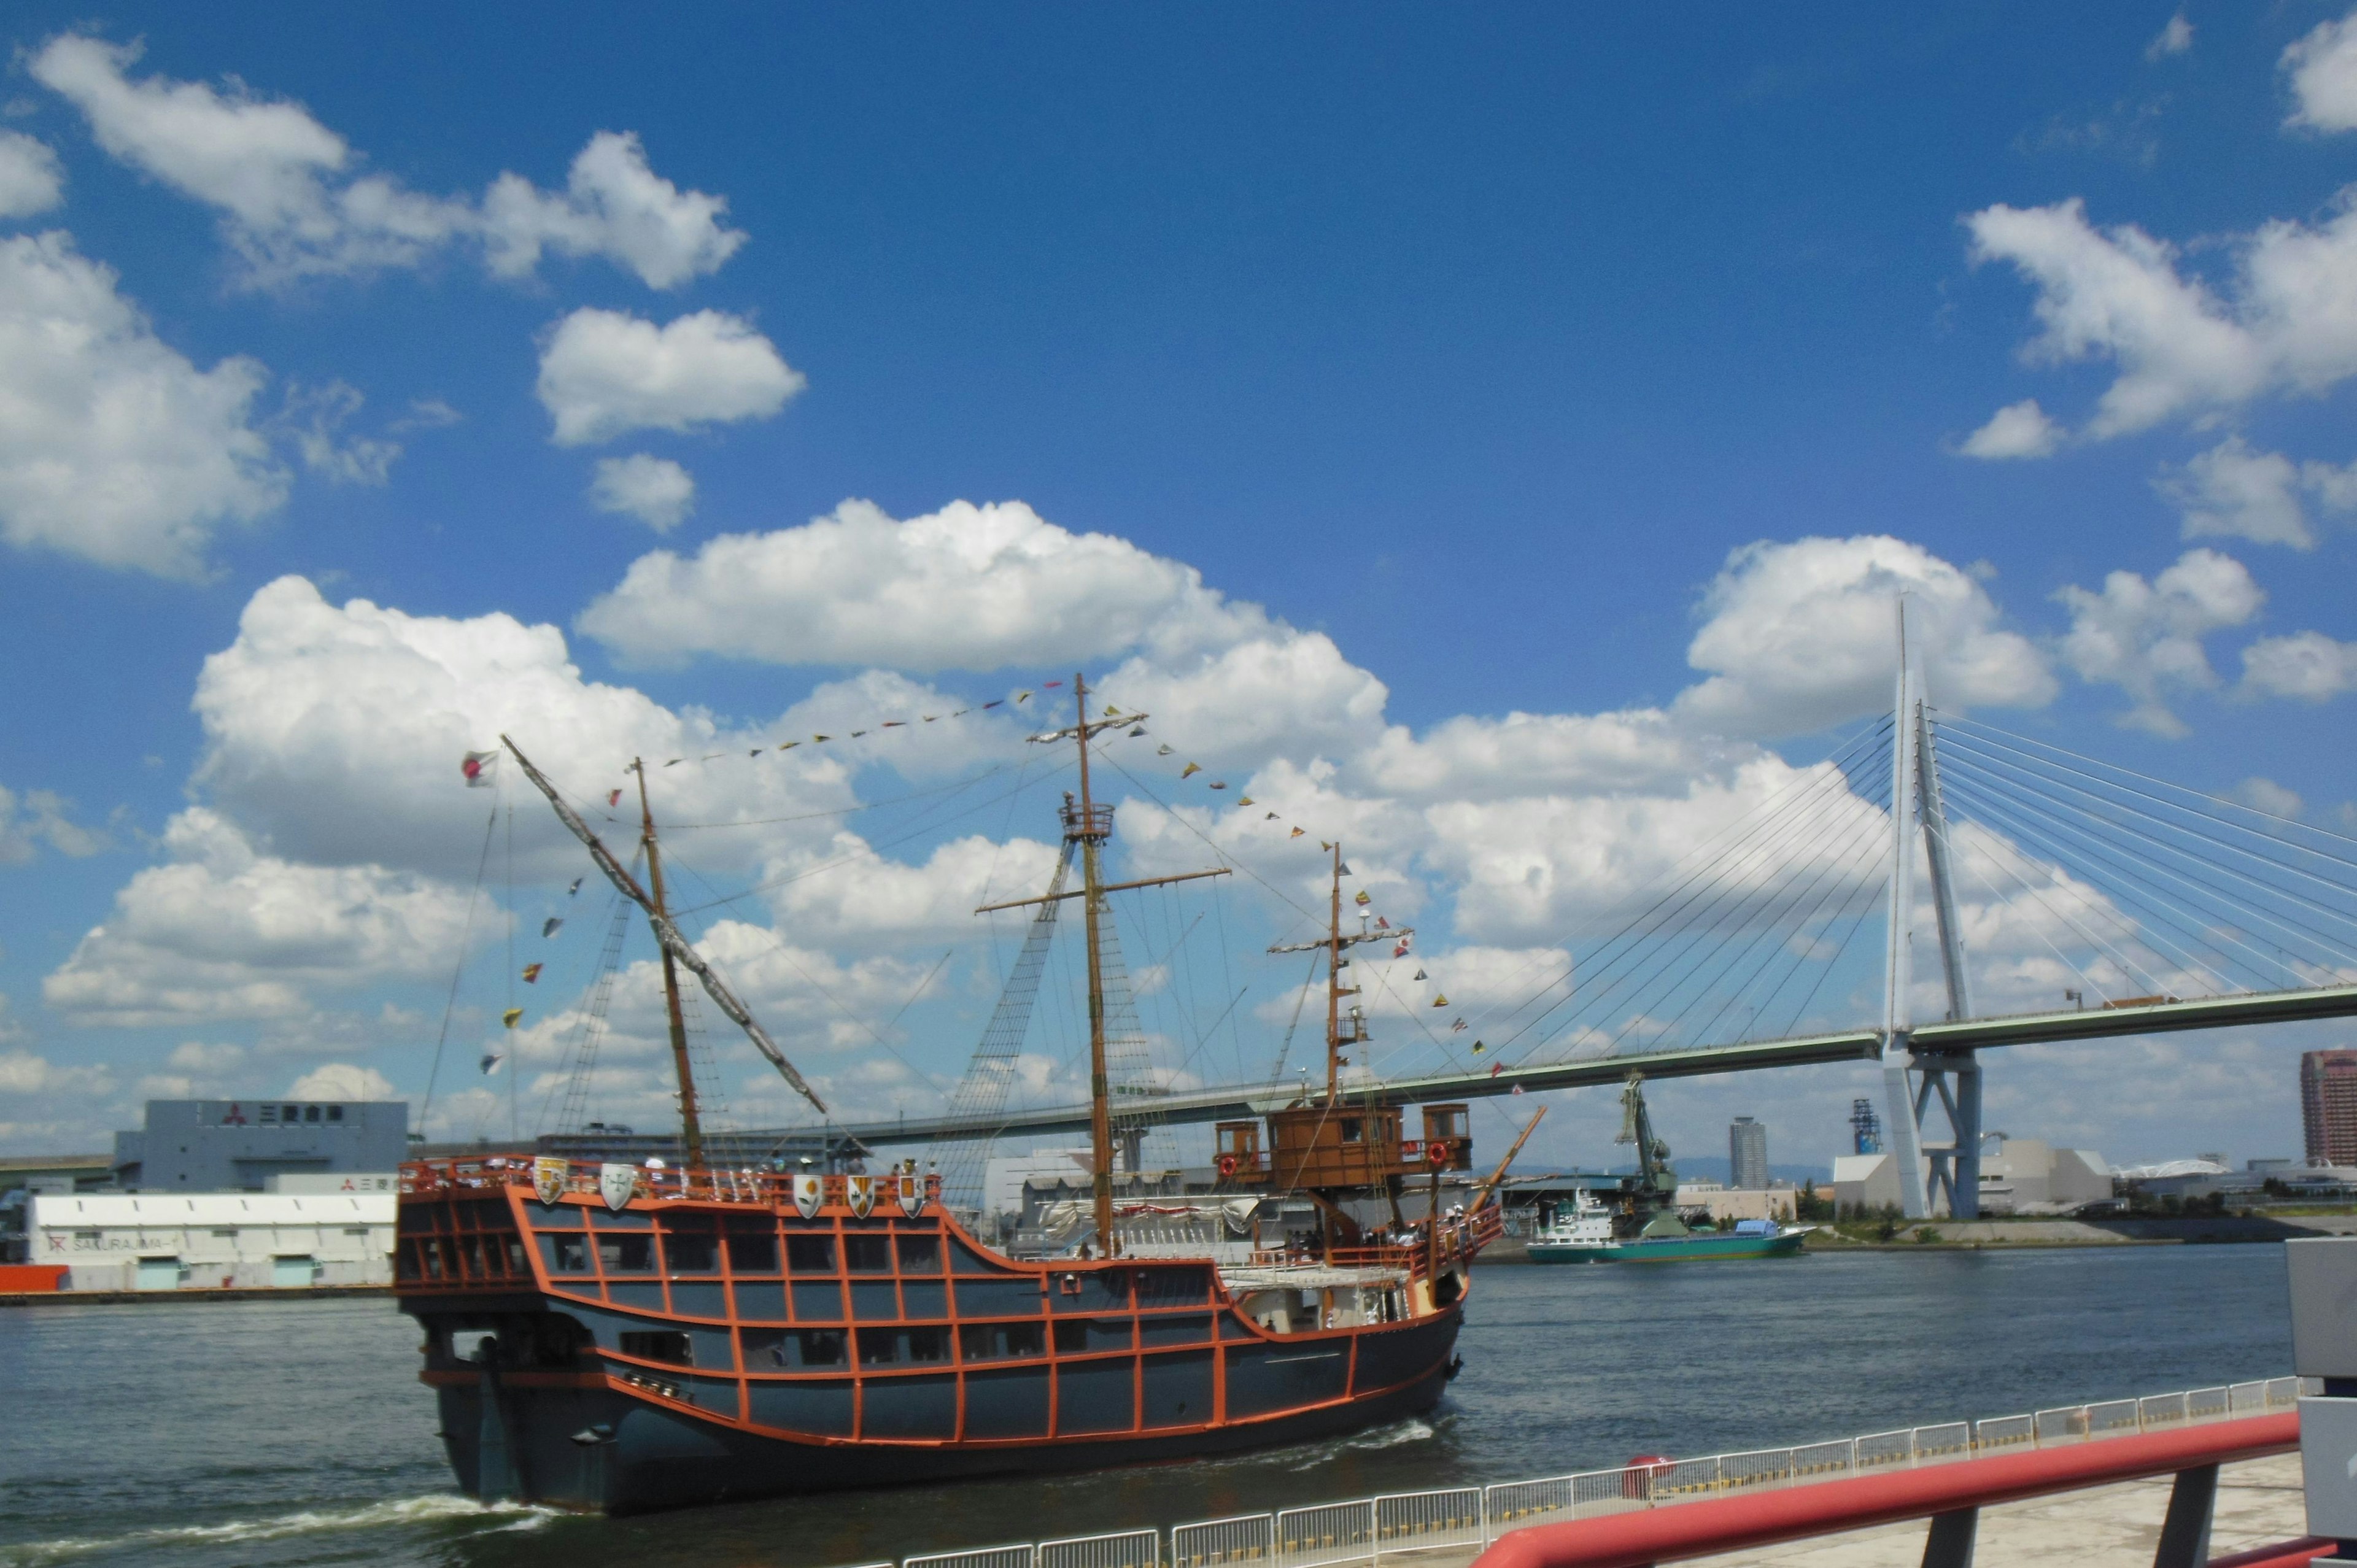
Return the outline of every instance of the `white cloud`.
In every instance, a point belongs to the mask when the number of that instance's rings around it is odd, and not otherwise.
[[[113,270],[80,256],[63,232],[0,240],[0,362],[9,368],[0,385],[0,535],[17,547],[54,550],[106,566],[193,580],[205,575],[207,546],[224,521],[250,521],[281,505],[289,481],[249,417],[266,372],[250,358],[230,358],[203,372],[157,338],[135,306],[117,292]]]
[[[108,1069],[102,1065],[62,1067],[29,1050],[0,1051],[0,1091],[16,1095],[51,1095],[103,1092],[111,1081]]]
[[[118,893],[113,916],[84,936],[66,961],[44,980],[44,1000],[81,1025],[140,1026],[195,1020],[281,1017],[301,1012],[315,989],[344,989],[444,972],[458,956],[468,896],[447,885],[372,865],[330,867],[296,864],[262,851],[237,827],[207,807],[192,807],[175,816],[163,836],[167,863],[141,871]]]
[[[2050,456],[2060,446],[2067,433],[2048,416],[2034,398],[2000,408],[1985,424],[1971,434],[1958,448],[1963,455],[1990,460],[2037,458]]]
[[[2280,637],[2260,639],[2243,650],[2243,693],[2254,696],[2276,696],[2323,702],[2357,688],[2357,642],[2340,642],[2321,633],[2310,631]]]
[[[327,1063],[296,1079],[285,1091],[290,1099],[353,1101],[389,1101],[404,1098],[385,1075],[372,1068],[347,1063]]]
[[[951,504],[933,513],[897,521],[868,501],[846,500],[832,513],[794,529],[716,537],[685,560],[665,550],[639,558],[615,589],[593,602],[579,618],[579,628],[631,660],[663,663],[704,653],[782,663],[882,663],[919,671],[1062,663],[1114,654],[1149,641],[1167,650],[1227,645],[1266,622],[1256,609],[1232,609],[1193,569],[1104,533],[1074,533],[1043,520],[1022,502]]]
[[[746,242],[746,234],[722,226],[726,199],[679,188],[652,172],[636,133],[598,132],[575,158],[565,194],[544,193],[513,173],[500,176],[483,199],[482,219],[491,270],[503,276],[527,275],[535,269],[544,248],[576,256],[603,255],[635,274],[651,288],[668,289],[717,270]]]
[[[2357,15],[2323,22],[2285,49],[2278,65],[2287,74],[2295,102],[2285,126],[2329,133],[2357,128]]]
[[[2239,537],[2257,542],[2285,544],[2302,551],[2314,548],[2317,542],[2299,498],[2300,470],[2281,454],[2254,451],[2238,435],[2191,458],[2182,469],[2156,480],[2156,488],[2180,509],[2183,537]]]
[[[235,641],[205,661],[193,702],[207,744],[195,780],[217,806],[295,861],[405,867],[458,879],[472,875],[490,798],[461,789],[457,761],[466,751],[490,749],[509,732],[550,776],[583,800],[628,783],[629,760],[747,751],[775,738],[770,728],[726,728],[705,714],[673,713],[635,689],[587,682],[569,660],[562,631],[495,614],[465,619],[410,615],[359,599],[331,606],[307,579],[288,576],[258,589],[242,612]],[[851,804],[844,767],[822,752],[735,766],[655,768],[658,807],[669,820],[705,822],[780,818]],[[535,811],[518,812],[518,863],[534,875],[577,870],[578,852],[554,820]],[[727,834],[706,870],[740,866],[798,843],[810,828],[787,823]]]
[[[274,426],[294,441],[307,467],[336,482],[379,486],[388,483],[391,466],[404,450],[399,443],[374,437],[340,435],[341,427],[364,405],[363,394],[348,384],[338,380],[312,389],[290,384],[284,407]]]
[[[11,131],[0,131],[0,219],[22,218],[51,209],[62,201],[63,176],[53,150],[32,136]]]
[[[99,145],[116,159],[221,212],[224,239],[242,263],[244,282],[267,288],[302,278],[420,266],[453,243],[480,243],[490,270],[501,276],[529,275],[544,252],[605,257],[654,288],[668,288],[718,268],[744,242],[745,235],[720,225],[726,199],[679,188],[651,172],[636,135],[601,131],[577,155],[564,193],[542,192],[513,173],[499,176],[480,201],[420,194],[389,176],[364,171],[365,159],[298,102],[263,97],[232,78],[220,90],[205,83],[126,75],[142,50],[73,33],[50,38],[28,61],[32,75],[82,111]]]
[[[2147,46],[2144,58],[2149,62],[2185,53],[2190,48],[2194,35],[2194,28],[2185,15],[2181,11],[2171,17],[2162,29]]]
[[[638,453],[623,457],[599,459],[588,498],[598,510],[633,516],[660,533],[677,526],[693,510],[695,486],[691,474],[677,462]]]
[[[1896,665],[1898,599],[1907,594],[1910,641],[1921,653],[1932,699],[1946,706],[2039,706],[2051,700],[2057,688],[2044,658],[2028,638],[1998,628],[1999,613],[1979,581],[1919,546],[1884,535],[1756,543],[1735,551],[1704,596],[1706,621],[1690,644],[1687,661],[1708,677],[1679,695],[1674,712],[1697,727],[1736,736],[1799,734],[1889,709]]]
[[[111,846],[105,833],[81,826],[70,820],[68,801],[51,790],[27,790],[21,798],[5,787],[0,787],[0,865],[28,863],[36,858],[42,844],[70,857],[87,857]]]
[[[2289,820],[2297,820],[2304,810],[2304,801],[2297,792],[2264,777],[2253,776],[2243,780],[2231,790],[2234,798],[2253,809]]]
[[[597,444],[640,428],[683,432],[699,425],[772,416],[806,384],[803,377],[786,364],[772,344],[742,317],[708,309],[683,316],[662,327],[626,314],[584,306],[557,324],[543,349],[536,392],[554,421],[553,441],[561,446]]]
[[[2166,703],[2170,690],[2212,690],[2219,684],[2201,641],[2212,631],[2245,624],[2256,615],[2266,597],[2242,564],[2212,550],[2191,550],[2149,582],[2134,572],[2109,573],[2100,593],[2068,585],[2056,596],[2072,612],[2072,625],[2061,644],[2062,656],[2084,681],[2118,683],[2135,701],[2120,723],[2168,737],[2179,737],[2190,732]]]

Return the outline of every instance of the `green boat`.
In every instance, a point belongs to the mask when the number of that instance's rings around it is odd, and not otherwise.
[[[1570,1215],[1558,1215],[1528,1243],[1528,1258],[1534,1263],[1643,1262],[1787,1257],[1800,1252],[1809,1227],[1785,1229],[1771,1219],[1738,1221],[1731,1232],[1689,1227],[1675,1211],[1676,1175],[1668,1163],[1670,1149],[1652,1132],[1641,1092],[1641,1074],[1631,1072],[1623,1090],[1624,1126],[1616,1142],[1636,1145],[1639,1168],[1620,1206],[1607,1206],[1584,1190]]]

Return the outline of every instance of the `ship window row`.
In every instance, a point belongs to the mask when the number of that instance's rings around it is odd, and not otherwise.
[[[845,1237],[844,1258],[851,1273],[890,1274],[896,1250],[903,1274],[939,1274],[939,1241],[931,1236],[901,1236],[895,1250],[890,1238],[879,1236]],[[655,1233],[600,1232],[595,1238],[602,1268],[610,1273],[651,1273],[656,1269]],[[711,1273],[718,1272],[718,1240],[712,1233],[668,1232],[662,1236],[662,1256],[672,1273]],[[774,1274],[778,1269],[774,1236],[729,1234],[726,1239],[730,1271],[737,1274]],[[789,1236],[785,1246],[788,1273],[799,1274],[834,1274],[834,1239],[827,1236]],[[543,1252],[553,1273],[566,1274],[589,1273],[588,1233],[544,1232],[539,1236]]]

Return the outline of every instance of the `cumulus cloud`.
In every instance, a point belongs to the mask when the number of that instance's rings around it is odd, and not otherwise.
[[[1974,576],[1920,547],[1887,535],[1757,543],[1735,551],[1703,596],[1704,624],[1689,645],[1688,663],[1708,676],[1679,695],[1674,709],[1683,719],[1719,734],[1759,736],[1804,733],[1889,708],[1896,664],[1898,599],[1907,595],[1910,642],[1921,650],[1932,699],[1948,706],[2039,706],[2051,700],[2057,689],[2044,657],[2029,639],[2001,628],[1997,608]]]
[[[372,1068],[347,1063],[327,1063],[296,1079],[285,1091],[289,1099],[352,1101],[389,1101],[404,1098],[385,1075]]]
[[[2202,641],[2212,631],[2245,624],[2257,614],[2266,597],[2242,564],[2212,550],[2192,550],[2148,582],[2141,575],[2119,570],[2107,575],[2100,593],[2068,585],[2056,596],[2071,610],[2072,625],[2061,644],[2062,657],[2084,681],[2117,683],[2135,702],[2120,723],[2171,739],[2190,731],[2167,704],[2172,690],[2214,690],[2219,684]]]
[[[52,790],[34,789],[20,795],[0,786],[0,864],[25,864],[36,859],[42,845],[70,857],[87,857],[111,846],[106,833],[76,824],[70,817],[70,803]]]
[[[2164,474],[2155,484],[2161,494],[2179,507],[2184,537],[2239,537],[2257,542],[2285,544],[2302,551],[2314,548],[2317,542],[2300,499],[2301,471],[2284,455],[2252,450],[2240,436],[2230,436],[2216,446],[2191,458],[2181,470]]]
[[[34,215],[52,209],[62,201],[63,176],[54,152],[45,144],[21,133],[0,130],[0,219],[14,219]]]
[[[364,406],[363,393],[338,380],[317,387],[289,386],[283,409],[273,425],[293,441],[307,467],[334,482],[382,486],[389,481],[391,466],[404,450],[399,443],[382,438],[343,434],[342,427]]]
[[[2357,372],[2357,186],[2341,190],[2318,221],[2273,220],[2219,246],[2228,263],[2219,285],[2182,271],[2178,249],[2130,224],[2098,231],[2077,199],[2029,209],[1996,205],[1966,216],[1975,263],[2006,262],[2039,290],[2033,311],[2043,330],[2021,350],[2033,365],[2109,360],[2119,370],[2082,435],[2097,440],[2144,430],[2170,418],[2205,418],[2269,393],[2319,394]]]
[[[561,446],[597,444],[640,428],[683,432],[704,424],[770,417],[804,387],[805,378],[787,365],[772,344],[741,317],[708,309],[683,316],[662,327],[624,313],[585,307],[567,316],[549,335],[542,353],[536,392],[554,421],[553,440]]]
[[[2323,702],[2357,688],[2357,642],[2341,642],[2319,632],[2309,631],[2287,636],[2259,639],[2243,650],[2243,693],[2253,696],[2276,696]]]
[[[2255,776],[2242,780],[2231,790],[2233,798],[2255,810],[2288,820],[2297,820],[2304,810],[2304,801],[2297,792],[2266,778]]]
[[[678,526],[694,509],[694,481],[679,462],[636,453],[625,457],[599,459],[588,497],[597,510],[631,516],[661,533]]]
[[[634,561],[619,585],[593,602],[579,618],[579,628],[631,660],[661,664],[704,653],[780,663],[883,663],[911,671],[975,670],[1099,658],[1152,640],[1165,650],[1229,643],[1266,620],[1255,610],[1232,609],[1192,569],[1103,533],[1074,533],[1044,520],[1024,503],[953,504],[900,521],[866,501],[846,500],[831,514],[793,529],[715,537],[688,558],[660,551]]]
[[[0,390],[0,535],[17,547],[58,552],[111,567],[192,580],[205,575],[207,546],[223,523],[253,521],[283,503],[289,481],[250,415],[266,372],[253,360],[235,356],[202,371],[159,338],[136,307],[117,292],[115,273],[78,254],[67,234],[0,239],[0,362],[9,368]]]
[[[2278,64],[2287,77],[2295,105],[2284,123],[2287,127],[2329,133],[2357,128],[2357,13],[2339,19],[2323,22],[2286,48]]]
[[[299,1013],[314,990],[351,988],[443,971],[459,953],[467,897],[455,887],[376,866],[323,866],[296,864],[259,849],[240,828],[207,807],[192,807],[175,816],[163,836],[167,863],[143,870],[118,894],[110,920],[86,933],[66,961],[44,980],[44,1000],[79,1024],[135,1026],[201,1020],[268,1018]]]
[[[2000,408],[1985,424],[1972,433],[1957,448],[1965,456],[1989,460],[2036,458],[2050,456],[2060,446],[2067,433],[2048,416],[2034,398]]]
[[[634,756],[662,759],[767,745],[770,733],[726,728],[706,715],[673,713],[635,689],[588,682],[570,661],[562,631],[497,614],[465,619],[411,615],[360,599],[332,606],[309,581],[290,575],[258,589],[242,612],[235,641],[205,661],[193,702],[206,737],[196,780],[225,813],[267,835],[276,852],[309,863],[400,866],[453,877],[471,873],[481,836],[480,797],[458,789],[457,759],[510,733],[550,776],[586,800],[630,781],[624,770]],[[662,772],[660,789],[667,816],[698,822],[780,818],[851,803],[841,767],[823,757],[737,768],[682,768]],[[578,854],[554,822],[532,814],[519,816],[518,857],[526,866],[573,865]],[[721,865],[737,865],[793,842],[791,823],[732,835]]]
[[[52,38],[29,58],[30,74],[81,111],[100,145],[114,158],[221,213],[223,234],[251,285],[274,287],[300,278],[421,266],[453,243],[479,244],[490,269],[502,277],[529,274],[544,252],[606,258],[656,289],[672,287],[720,267],[746,238],[722,225],[725,199],[679,188],[652,173],[636,135],[600,132],[577,155],[564,192],[542,192],[518,175],[502,174],[479,201],[417,193],[390,176],[365,171],[365,159],[298,102],[263,97],[232,78],[223,88],[159,76],[130,77],[141,49],[69,32]]]
[[[2180,12],[2172,16],[2160,32],[2150,40],[2145,50],[2145,59],[2149,62],[2186,53],[2192,46],[2194,28],[2185,15]]]

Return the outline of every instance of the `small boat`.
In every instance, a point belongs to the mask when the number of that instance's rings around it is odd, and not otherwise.
[[[1676,1173],[1668,1164],[1669,1147],[1654,1134],[1641,1092],[1641,1074],[1631,1072],[1623,1089],[1623,1128],[1615,1142],[1637,1146],[1638,1168],[1621,1205],[1608,1205],[1582,1190],[1569,1216],[1558,1214],[1533,1237],[1527,1250],[1534,1263],[1640,1262],[1792,1256],[1800,1251],[1809,1227],[1782,1228],[1774,1219],[1739,1220],[1730,1231],[1692,1227],[1675,1211]]]
[[[1617,1212],[1583,1191],[1572,1214],[1560,1218],[1533,1237],[1527,1250],[1534,1263],[1644,1262],[1717,1259],[1742,1259],[1791,1256],[1800,1251],[1809,1227],[1785,1229],[1772,1219],[1738,1221],[1732,1231],[1706,1231],[1690,1229],[1673,1213],[1658,1214],[1630,1237],[1616,1234]]]

